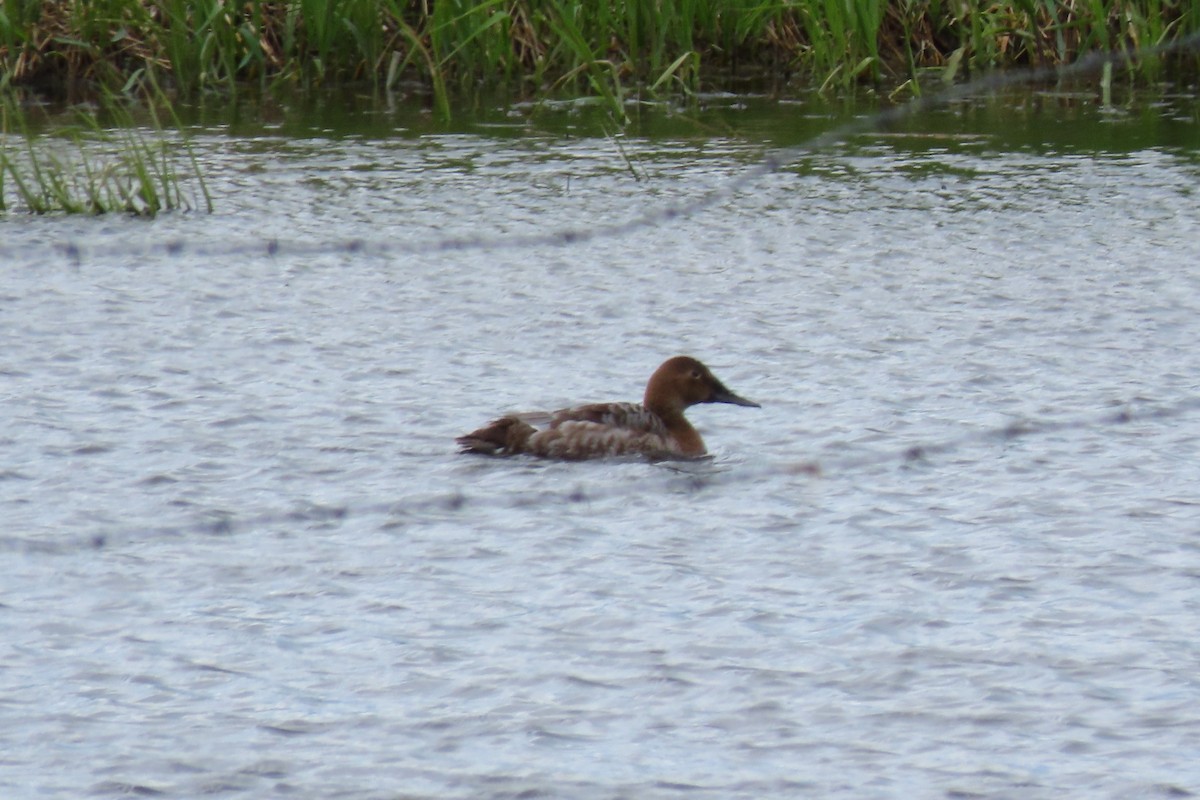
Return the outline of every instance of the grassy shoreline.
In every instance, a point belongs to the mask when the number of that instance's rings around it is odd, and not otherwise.
[[[619,96],[631,86],[652,92],[693,91],[708,77],[750,70],[833,88],[866,82],[919,85],[922,77],[940,81],[999,68],[1064,64],[1097,50],[1136,51],[1174,41],[1200,31],[1200,9],[1193,0],[1001,0],[987,5],[948,0],[695,0],[653,3],[623,0],[588,4],[575,0],[305,0],[254,3],[236,0],[90,0],[5,0],[0,6],[0,89],[22,86],[61,96],[90,89],[129,90],[147,76],[181,94],[251,85],[304,88],[347,81],[367,81],[386,88],[403,78],[426,81],[443,112],[449,94],[483,83],[502,83],[529,97],[558,92]],[[1132,78],[1157,79],[1164,58],[1130,59],[1127,72]],[[1200,59],[1195,49],[1170,57],[1195,75]]]
[[[1100,83],[1107,99],[1114,74],[1129,81],[1195,80],[1200,71],[1200,47],[1140,58],[1137,53],[1195,38],[1200,31],[1200,0],[998,0],[989,4],[952,0],[619,0],[586,4],[580,0],[291,0],[276,2],[237,0],[0,0],[0,215],[19,208],[35,213],[128,213],[151,217],[162,211],[213,207],[172,101],[259,92],[302,92],[363,82],[385,91],[417,79],[441,121],[450,119],[452,101],[489,87],[517,97],[590,96],[620,125],[626,122],[627,99],[635,95],[686,96],[741,76],[765,77],[777,85],[794,80],[830,92],[873,86],[901,96],[999,69],[1065,65],[1096,51],[1130,54],[1105,68]],[[65,101],[81,115],[77,125],[33,133],[27,94]],[[138,132],[130,109],[153,118],[146,134]],[[157,109],[169,116],[170,126],[161,125]],[[180,187],[196,186],[190,197]]]

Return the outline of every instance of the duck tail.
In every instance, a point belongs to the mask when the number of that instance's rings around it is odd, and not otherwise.
[[[460,447],[460,453],[472,453],[488,455],[510,455],[523,452],[530,436],[537,430],[517,417],[504,417],[493,421],[482,428],[457,438],[456,442]]]

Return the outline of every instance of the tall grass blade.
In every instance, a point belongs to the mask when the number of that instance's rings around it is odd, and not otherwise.
[[[433,90],[433,97],[437,116],[444,121],[449,121],[451,116],[448,93],[446,89],[445,77],[432,53],[425,46],[420,35],[404,22],[399,30],[413,49],[421,55],[426,65]]]

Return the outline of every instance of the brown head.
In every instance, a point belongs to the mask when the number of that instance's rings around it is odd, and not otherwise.
[[[702,362],[687,356],[676,356],[663,363],[652,375],[647,385],[644,402],[647,408],[665,418],[679,414],[689,406],[702,403],[723,403],[760,408],[759,404],[738,396],[721,383]]]

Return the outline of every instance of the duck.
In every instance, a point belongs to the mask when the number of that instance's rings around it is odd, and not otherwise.
[[[638,456],[658,460],[688,460],[706,457],[707,451],[703,439],[683,414],[686,409],[696,404],[719,403],[758,408],[762,406],[731,391],[700,361],[690,356],[680,355],[664,361],[649,378],[642,403],[620,402],[586,404],[550,412],[505,415],[470,433],[456,438],[460,452],[492,456],[510,456],[523,454],[540,458],[572,461],[605,458]]]

